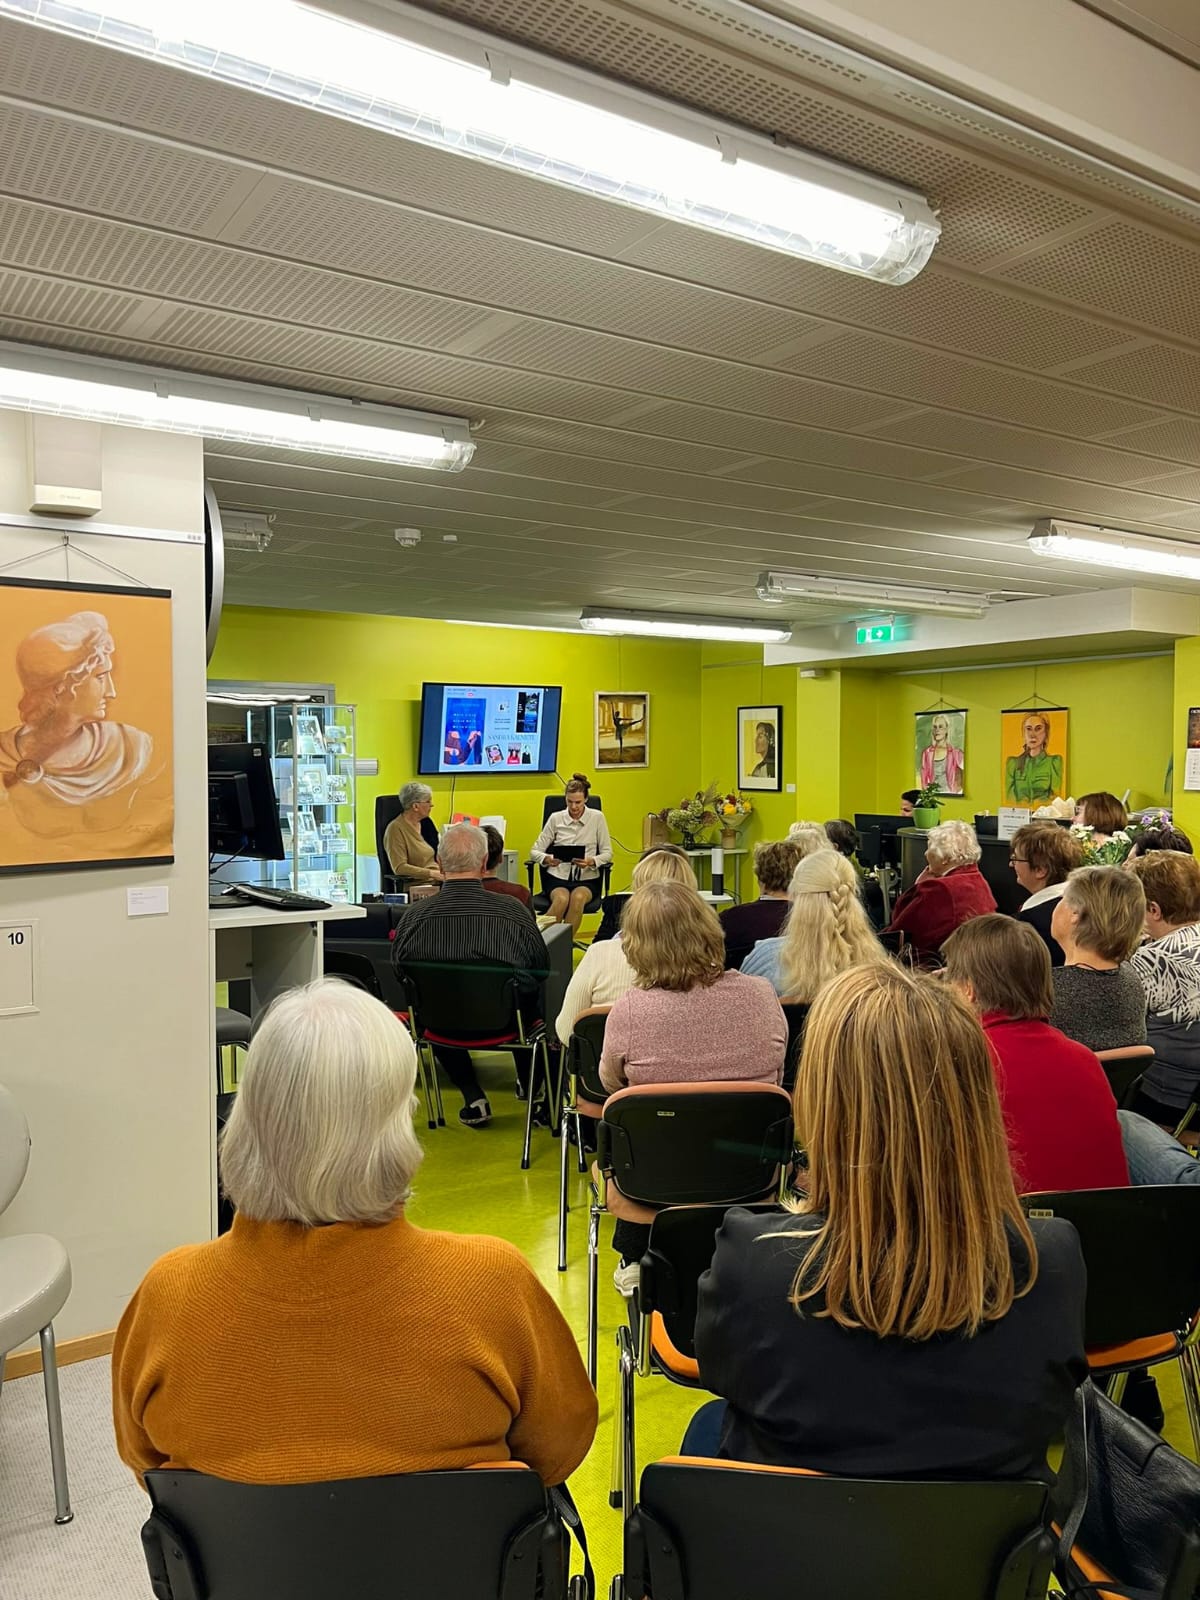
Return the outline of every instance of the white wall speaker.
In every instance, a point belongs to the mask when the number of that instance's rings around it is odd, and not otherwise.
[[[93,516],[102,509],[101,423],[34,413],[26,417],[29,499],[29,511],[56,515]]]

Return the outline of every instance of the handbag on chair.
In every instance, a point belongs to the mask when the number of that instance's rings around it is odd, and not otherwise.
[[[1077,1391],[1075,1417],[1068,1433],[1062,1480],[1071,1492],[1071,1509],[1064,1522],[1055,1573],[1069,1600],[1092,1600],[1101,1593],[1127,1600],[1200,1600],[1200,1468],[1170,1447],[1159,1435],[1119,1408],[1089,1381]],[[1091,1564],[1100,1569],[1102,1576],[1086,1570]]]

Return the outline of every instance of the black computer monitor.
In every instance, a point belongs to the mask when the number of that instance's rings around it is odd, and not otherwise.
[[[912,818],[894,814],[855,814],[854,822],[860,837],[859,857],[865,866],[873,868],[882,864],[897,865],[899,853],[895,835],[901,830],[914,827]]]
[[[209,745],[208,755],[209,843],[210,853],[266,860],[285,860],[275,785],[266,747],[259,743]]]

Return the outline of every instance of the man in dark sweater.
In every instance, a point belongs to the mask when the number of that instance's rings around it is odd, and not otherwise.
[[[467,823],[444,829],[437,856],[445,881],[437,894],[412,903],[396,928],[392,951],[393,966],[398,970],[411,965],[480,966],[511,969],[517,975],[523,1016],[532,1021],[538,1014],[541,984],[550,971],[547,950],[532,913],[515,898],[485,891],[482,880],[488,853],[488,841],[482,830]],[[476,1075],[468,1048],[436,1045],[434,1055],[465,1099],[459,1118],[466,1126],[481,1127],[491,1120],[491,1108]],[[519,1076],[525,1070],[519,1061]]]

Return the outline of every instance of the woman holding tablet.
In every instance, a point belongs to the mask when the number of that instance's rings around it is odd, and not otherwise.
[[[531,850],[531,858],[542,867],[544,889],[550,894],[549,916],[556,922],[567,922],[576,934],[601,868],[612,861],[612,851],[608,826],[601,811],[586,808],[591,783],[582,773],[575,773],[565,787],[565,809],[550,816]]]

